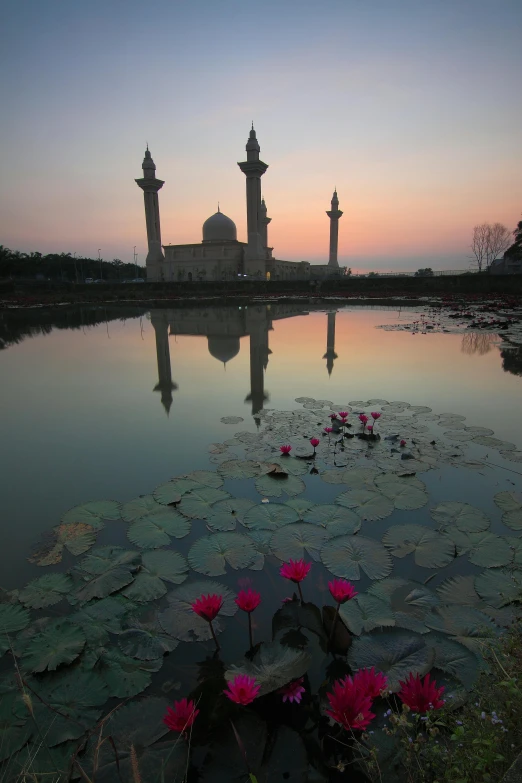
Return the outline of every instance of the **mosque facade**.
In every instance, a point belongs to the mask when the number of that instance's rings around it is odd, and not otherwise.
[[[158,193],[165,182],[156,178],[156,167],[147,145],[142,167],[144,177],[134,180],[144,193],[145,214],[148,244],[148,252],[146,260],[147,280],[153,282],[222,281],[246,278],[261,280],[296,280],[319,279],[343,274],[343,269],[339,267],[337,256],[338,248],[338,222],[343,213],[339,209],[339,202],[335,189],[331,203],[331,209],[326,213],[330,219],[330,247],[328,264],[312,264],[306,261],[287,261],[275,258],[268,239],[268,227],[271,222],[261,188],[261,179],[269,166],[260,159],[260,148],[253,125],[246,146],[247,160],[237,163],[246,178],[247,243],[237,240],[237,230],[234,222],[219,210],[203,223],[202,242],[178,245],[162,245]]]

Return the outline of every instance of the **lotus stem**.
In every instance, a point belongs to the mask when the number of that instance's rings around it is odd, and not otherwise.
[[[329,648],[331,648],[333,640],[337,622],[338,616],[339,614],[340,602],[338,602],[336,607],[336,611],[334,617],[331,630],[328,644]]]
[[[212,621],[209,621],[209,624],[212,636],[216,646],[216,650],[220,652],[220,646],[216,637],[214,629],[212,623]]]
[[[248,612],[248,618],[249,634],[250,650],[252,650],[254,646],[253,644],[252,625],[251,616],[251,612]]]
[[[301,602],[302,604],[304,601],[301,588],[300,582],[297,582],[297,585]]]

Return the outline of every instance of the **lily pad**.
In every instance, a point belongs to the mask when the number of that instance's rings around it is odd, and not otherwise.
[[[272,551],[280,560],[285,561],[292,559],[296,560],[308,556],[317,561],[320,560],[321,552],[322,547],[329,538],[329,533],[325,530],[318,526],[304,522],[298,522],[283,527],[277,530],[273,533],[270,545]]]
[[[357,580],[361,578],[360,569],[371,579],[382,579],[391,573],[393,566],[392,559],[380,542],[357,535],[358,536],[340,536],[330,540],[323,547],[321,553],[321,560],[328,570],[336,576],[351,580]]]
[[[280,466],[282,470],[290,475],[297,476],[301,476],[306,474],[309,472],[309,468],[304,460],[296,459],[290,456],[288,457],[275,458],[271,464]],[[265,473],[267,472],[265,467]]]
[[[263,696],[276,690],[290,682],[303,676],[310,666],[312,659],[308,652],[284,646],[277,642],[263,644],[252,661],[242,661],[238,664],[230,666],[225,673],[226,680],[230,681],[237,675],[241,674],[256,678],[257,683],[260,687],[259,696]]]
[[[285,502],[285,504],[296,511],[302,519],[315,505],[313,502],[305,498],[291,498]]]
[[[252,530],[275,530],[283,526],[299,521],[299,514],[287,504],[275,503],[273,504],[257,505],[248,511],[244,516],[243,525]]]
[[[64,598],[64,596],[72,589],[72,580],[65,574],[55,573],[45,575],[30,582],[20,593],[19,597],[21,602],[30,607],[36,609],[54,605]]]
[[[243,524],[244,516],[249,510],[256,505],[255,502],[247,498],[238,498],[232,497],[225,500],[219,501],[212,506],[212,513],[207,520],[207,527],[214,531],[226,531],[235,530],[237,521]]]
[[[260,476],[264,472],[264,468],[263,464],[255,460],[246,460],[234,459],[221,463],[218,468],[218,471],[220,475],[226,478],[237,479],[252,478]]]
[[[470,689],[475,682],[480,668],[478,659],[474,653],[467,647],[453,639],[438,633],[431,632],[425,639],[427,644],[435,650],[435,658],[434,665],[436,668],[448,673],[460,680],[464,685],[466,689]]]
[[[181,584],[187,578],[189,569],[186,560],[180,553],[170,550],[156,550],[144,553],[142,560],[142,568],[132,583],[121,592],[130,599],[139,602],[145,602],[162,597],[167,591],[165,583]]]
[[[120,595],[117,595],[94,601],[82,607],[82,609],[71,618],[74,622],[79,624],[85,630],[88,637],[91,632],[93,627],[117,634],[121,632],[121,625],[127,615],[135,610],[135,604]]]
[[[224,532],[201,538],[193,544],[188,553],[188,560],[191,567],[197,572],[209,576],[216,576],[226,574],[226,564],[235,569],[245,568],[255,563],[258,553],[254,546],[248,537],[242,534]]]
[[[124,587],[132,581],[140,563],[139,553],[116,547],[107,546],[93,550],[91,554],[84,558],[73,570],[73,574],[84,581],[73,596],[69,595],[69,601],[72,603],[76,601],[88,601],[94,598],[104,598]]]
[[[142,660],[155,660],[168,653],[173,651],[177,646],[179,641],[165,633],[157,621],[145,623],[135,621],[131,627],[125,630],[119,635],[118,642],[120,648],[125,655]]]
[[[437,592],[443,604],[454,604],[475,606],[480,604],[481,600],[475,589],[475,577],[472,575],[457,575],[446,580],[437,587]]]
[[[376,491],[360,489],[346,492],[338,496],[335,502],[347,508],[352,509],[362,520],[373,521],[383,519],[390,515],[394,511],[394,506],[392,501],[384,495]]]
[[[120,519],[120,513],[121,507],[120,503],[110,500],[105,501],[92,501],[85,504],[74,507],[65,513],[61,521],[65,523],[82,523],[87,524],[96,529],[102,528],[103,524],[102,520],[115,520]]]
[[[453,605],[446,607],[436,607],[431,614],[425,621],[427,626],[434,630],[448,635],[478,655],[483,654],[483,646],[486,641],[492,639],[497,632],[496,627],[489,617],[472,606],[461,606]]]
[[[498,493],[494,497],[494,502],[503,512],[502,520],[505,525],[511,529],[516,530],[522,530],[522,494],[518,492],[510,492],[507,491]]]
[[[171,537],[182,538],[190,532],[191,524],[190,520],[176,510],[163,507],[161,511],[154,512],[136,520],[128,527],[127,536],[132,543],[143,549],[151,549],[170,544]]]
[[[110,695],[123,700],[137,695],[150,685],[152,673],[157,672],[161,667],[163,662],[162,658],[144,661],[126,656],[117,648],[111,647],[105,651],[96,667],[96,671],[107,685]]]
[[[358,467],[353,469],[348,469],[343,472],[343,483],[347,485],[352,490],[375,490],[374,481],[381,471],[374,468]]]
[[[270,475],[263,475],[256,480],[255,485],[257,490],[262,496],[275,497],[279,497],[285,493],[290,496],[294,496],[302,493],[305,489],[305,484],[300,478],[291,475],[281,478],[276,478]]]
[[[0,657],[4,654],[10,645],[9,637],[24,629],[29,624],[30,616],[28,610],[17,604],[0,603]]]
[[[475,565],[488,568],[493,567],[499,567],[507,565],[511,562],[513,555],[512,550],[506,539],[489,532],[481,533],[470,533],[471,547],[469,555],[469,560]]]
[[[186,475],[186,478],[195,482],[200,485],[216,488],[223,486],[224,480],[217,472],[205,470],[196,470]]]
[[[340,617],[349,630],[354,634],[358,636],[364,632],[366,633],[376,628],[395,625],[395,618],[388,603],[374,596],[366,594],[360,594],[340,607],[339,613]]]
[[[460,531],[468,533],[473,532],[481,532],[487,529],[490,523],[489,517],[481,510],[466,503],[449,501],[439,504],[430,510],[432,518],[443,527],[457,527]]]
[[[392,554],[396,557],[402,558],[409,554],[414,553],[415,564],[428,568],[441,568],[451,563],[454,558],[455,547],[453,542],[450,538],[421,525],[409,524],[407,525],[398,525],[390,527],[383,537],[383,544],[389,548]]]
[[[361,518],[354,512],[334,504],[318,504],[308,511],[304,516],[304,521],[306,522],[325,527],[331,537],[342,535],[348,535],[356,533],[361,527]]]
[[[512,572],[502,569],[489,569],[476,576],[475,581],[475,588],[480,597],[487,603],[496,608],[500,608],[520,599],[522,595],[522,571],[516,571]]]
[[[237,424],[243,422],[244,420],[242,417],[238,416],[225,416],[220,419],[221,424],[222,423],[229,424]]]
[[[39,566],[45,566],[57,564],[62,560],[64,548],[74,555],[84,554],[95,543],[96,537],[95,530],[91,525],[83,523],[61,523],[53,529],[50,534],[44,534],[43,539],[35,548],[28,560]]]
[[[400,478],[392,474],[385,474],[382,476],[378,476],[375,480],[375,484],[380,492],[392,501],[396,509],[403,510],[412,510],[420,508],[427,504],[428,500],[428,495],[425,489],[425,485],[420,480],[413,478]]]
[[[56,670],[62,664],[69,664],[79,656],[85,645],[86,640],[83,630],[66,619],[51,620],[47,617],[32,626],[29,638],[18,637],[17,642],[18,652],[22,655],[24,667],[33,672],[42,672],[46,669],[50,671]]]
[[[223,490],[210,487],[202,487],[184,495],[179,506],[179,511],[184,515],[190,518],[207,519],[211,516],[213,512],[212,505],[217,502],[231,497],[229,493]]]
[[[77,739],[96,723],[102,711],[101,707],[110,695],[102,679],[94,673],[84,673],[74,669],[66,669],[45,678],[41,683],[35,684],[39,694],[52,710],[34,699],[33,705],[36,709],[35,718],[41,726],[45,726],[45,742],[51,747],[69,740]]]
[[[348,660],[351,667],[355,669],[365,668],[374,666],[376,670],[384,673],[388,679],[388,689],[396,693],[400,688],[400,681],[406,680],[409,674],[424,676],[431,669],[435,656],[435,652],[433,648],[426,645],[423,636],[402,630],[395,629],[381,631],[378,635],[374,634],[362,636],[354,639],[348,655]]]
[[[148,514],[164,510],[162,504],[158,503],[152,495],[143,495],[123,505],[121,511],[121,516],[124,521],[131,522],[145,516]]]

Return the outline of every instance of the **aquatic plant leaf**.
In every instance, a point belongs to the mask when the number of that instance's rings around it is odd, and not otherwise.
[[[440,584],[436,589],[442,603],[447,604],[455,604],[475,606],[480,604],[481,600],[475,589],[475,577],[472,575],[459,575],[450,577]]]
[[[163,658],[149,661],[140,660],[126,656],[117,648],[111,647],[104,654],[97,665],[96,670],[108,687],[109,695],[122,699],[133,697],[145,690],[151,684],[151,673],[158,671],[162,667]]]
[[[188,554],[188,560],[191,567],[197,572],[209,576],[216,576],[226,574],[226,564],[235,569],[245,568],[255,563],[258,554],[253,544],[248,537],[242,534],[231,532],[223,532],[201,538],[192,545]]]
[[[208,519],[207,523],[209,525],[215,514],[229,514],[233,519],[242,523],[245,515],[252,507],[256,505],[255,501],[248,498],[231,497],[224,500],[219,501],[212,506],[213,516]]]
[[[305,498],[297,498],[291,498],[285,502],[285,504],[296,511],[302,519],[303,519],[307,512],[308,512],[315,507],[314,503]]]
[[[444,527],[457,527],[460,531],[468,533],[475,532],[481,532],[485,530],[489,527],[490,521],[489,517],[481,510],[466,503],[449,501],[439,504],[430,510],[430,514],[435,521]]]
[[[449,635],[478,655],[483,654],[483,645],[487,640],[491,640],[497,632],[496,627],[489,617],[472,606],[452,605],[447,607],[436,607],[430,615],[425,620],[426,625],[433,630]]]
[[[284,472],[294,476],[301,476],[306,474],[309,472],[309,468],[304,460],[297,459],[290,456],[288,457],[281,457],[273,460],[271,464],[275,464],[280,466]],[[267,472],[265,467],[264,473]]]
[[[330,537],[328,531],[318,526],[304,522],[297,522],[280,528],[273,533],[270,544],[272,552],[282,561],[305,558],[309,556],[316,561],[320,560],[320,555],[323,545]]]
[[[145,570],[141,570],[129,584],[120,592],[128,599],[140,603],[145,603],[159,599],[166,594],[167,588],[164,582],[157,577],[150,574]]]
[[[237,526],[237,517],[226,511],[218,511],[213,513],[206,519],[206,527],[212,532],[226,532],[235,531]]]
[[[22,603],[32,608],[37,609],[53,605],[57,603],[64,598],[64,595],[70,591],[72,587],[72,580],[66,574],[55,573],[51,574],[47,574],[32,581],[20,592],[19,598]]]
[[[361,520],[359,516],[352,511],[334,504],[319,504],[314,506],[304,514],[304,521],[313,524],[326,528],[331,537],[339,535],[348,535],[357,532],[361,526]]]
[[[167,590],[165,583],[182,584],[188,576],[189,567],[184,557],[179,553],[172,550],[156,550],[145,552],[142,558],[142,568],[132,583],[121,592],[130,599],[139,602],[145,602],[159,598],[165,594]]]
[[[255,483],[256,490],[263,496],[274,497],[279,497],[284,493],[291,496],[297,495],[305,490],[305,484],[300,478],[291,475],[281,478],[277,478],[267,474],[258,478]]]
[[[496,608],[500,608],[520,599],[522,592],[522,571],[510,571],[502,569],[490,569],[483,572],[475,577],[475,588],[479,596],[488,604]]]
[[[360,580],[360,569],[371,579],[382,579],[390,574],[394,565],[389,554],[379,541],[357,535],[358,536],[339,536],[325,543],[321,551],[321,560],[328,570],[336,576],[351,580]]]
[[[41,541],[37,544],[28,560],[39,566],[53,565],[62,561],[64,547],[73,555],[79,555],[85,553],[95,542],[96,538],[95,529],[89,524],[77,522],[78,523],[62,523],[53,528],[52,532],[44,534]]]
[[[34,727],[29,723],[15,722],[13,721],[9,724],[0,723],[0,763],[6,761],[16,754],[29,740],[33,733]]]
[[[413,581],[408,581],[404,584],[396,587],[389,599],[390,606],[396,614],[397,619],[400,615],[401,622],[405,622],[406,616],[417,621],[423,625],[425,616],[435,607],[440,603],[438,596],[432,591],[424,585]],[[423,634],[427,629],[417,631]]]
[[[510,546],[506,539],[488,532],[482,533],[471,533],[469,536],[472,546],[469,555],[469,561],[478,566],[490,568],[491,567],[498,567],[507,565],[511,562],[513,554]]]
[[[288,683],[303,676],[308,669],[312,661],[311,655],[304,651],[284,646],[277,642],[262,644],[260,649],[252,661],[242,661],[238,664],[229,666],[225,673],[225,680],[229,681],[239,674],[244,674],[255,678],[257,683],[260,687],[259,696],[263,696],[276,690]]]
[[[408,584],[408,580],[397,577],[389,577],[375,582],[370,585],[367,591],[368,593],[388,602],[391,606],[391,597],[398,588]]]
[[[220,464],[218,468],[218,473],[225,478],[237,479],[252,478],[262,475],[264,471],[264,465],[260,462],[256,460],[248,460],[232,459]]]
[[[115,501],[109,500],[103,501],[93,501],[75,507],[66,512],[60,520],[64,523],[85,523],[96,529],[100,529],[104,526],[102,520],[115,520],[120,519],[121,504]]]
[[[170,544],[171,537],[182,538],[190,533],[191,521],[176,510],[164,508],[160,511],[151,513],[134,521],[128,528],[127,536],[132,543],[143,549],[151,549]]]
[[[0,603],[0,657],[4,654],[10,645],[9,637],[19,631],[23,630],[29,624],[30,616],[28,610],[21,606],[16,604]]]
[[[167,635],[157,621],[146,623],[135,622],[130,628],[126,629],[119,635],[118,640],[119,647],[125,655],[142,660],[155,660],[161,657],[165,654],[174,650],[180,642],[171,636]]]
[[[289,628],[293,628],[297,629],[304,628],[316,634],[323,642],[327,642],[327,638],[323,624],[320,610],[315,604],[308,602],[302,602],[295,599],[286,602],[275,613],[272,620],[272,633],[273,639],[282,630]],[[286,640],[284,637],[280,642],[287,644]],[[290,644],[289,646],[302,646],[301,644],[295,645]]]
[[[366,633],[378,627],[391,626],[395,626],[395,619],[394,614],[388,603],[374,596],[362,593],[339,607],[339,616],[350,631],[357,636],[364,632]]]
[[[522,451],[514,450],[506,451],[500,450],[500,455],[505,459],[512,462],[518,463],[522,463]]]
[[[337,469],[329,469],[331,470],[322,471],[320,474],[321,479],[325,482],[331,484],[344,484],[344,475],[345,471]]]
[[[522,530],[522,508],[517,510],[508,511],[503,514],[502,519],[503,523],[508,527],[513,530]]]
[[[212,506],[219,501],[227,499],[231,497],[229,493],[223,490],[210,487],[203,487],[184,495],[178,507],[180,512],[187,517],[206,520],[212,515],[213,511]]]
[[[360,489],[361,490],[351,490],[340,495],[336,498],[335,502],[340,505],[353,510],[362,520],[371,521],[382,519],[388,516],[393,512],[394,508],[393,502],[381,493],[376,491]]]
[[[503,491],[496,494],[493,499],[496,505],[505,512],[522,510],[522,494],[518,492]]]
[[[91,553],[81,560],[74,569],[73,573],[80,572],[92,575],[99,575],[114,567],[121,566],[136,570],[139,566],[141,562],[141,557],[139,552],[126,549],[116,546],[105,546],[94,549]]]
[[[374,666],[376,670],[384,673],[388,679],[388,688],[393,692],[400,690],[400,681],[406,680],[409,674],[424,676],[431,669],[435,656],[435,652],[433,648],[426,645],[424,637],[407,631],[397,629],[389,630],[384,629],[377,634],[367,635],[355,638],[348,654],[348,661],[351,667],[357,670],[363,668]]]
[[[110,596],[100,600],[96,600],[82,607],[80,611],[72,616],[71,620],[78,624],[86,630],[87,639],[93,628],[102,629],[111,633],[117,634],[121,632],[121,625],[127,615],[131,613],[135,610],[135,604],[119,595],[117,596]]]
[[[51,671],[56,670],[63,663],[69,664],[79,656],[85,646],[86,640],[83,630],[66,619],[51,620],[44,618],[47,622],[33,626],[34,633],[28,638],[23,640],[19,636],[17,640],[17,645],[23,660],[24,667],[33,672],[42,672],[47,669]]]
[[[230,424],[237,424],[243,422],[244,420],[242,417],[238,416],[225,416],[219,419],[221,423]]]
[[[198,582],[190,582],[171,592],[167,597],[170,606],[160,613],[158,617],[161,626],[166,633],[182,641],[206,641],[212,638],[208,622],[194,612],[191,605],[202,595],[214,594],[221,595],[224,602],[219,615],[213,622],[214,631],[218,633],[223,629],[220,620],[220,616],[233,616],[238,608],[234,600],[235,596],[227,587],[219,583],[207,580]]]
[[[401,510],[412,510],[420,508],[427,504],[428,500],[428,495],[422,482],[414,477],[402,478],[392,474],[384,474],[382,477],[378,476],[375,480],[375,484],[381,493],[391,500],[392,500],[395,508]]]
[[[432,647],[435,651],[434,667],[448,673],[460,680],[466,689],[470,689],[476,680],[479,670],[479,662],[475,654],[470,649],[454,639],[438,633],[430,632],[425,638],[426,644]]]
[[[164,510],[162,504],[157,502],[157,500],[151,495],[144,495],[124,504],[121,509],[121,516],[124,521],[131,522],[145,516],[150,513]]]
[[[443,433],[448,440],[460,442],[465,442],[473,440],[476,440],[476,436],[472,433],[465,430],[467,429],[458,429],[454,428],[450,430]]]
[[[202,486],[217,488],[223,487],[224,481],[221,475],[214,471],[202,470],[196,470],[186,475],[186,478],[193,481]]]
[[[448,537],[421,525],[409,524],[407,525],[397,525],[390,527],[383,537],[383,544],[390,549],[391,553],[396,557],[402,558],[409,554],[414,553],[415,564],[428,568],[441,568],[452,562],[455,550],[453,541]]]
[[[285,525],[300,521],[298,512],[287,504],[275,503],[262,505],[257,504],[244,515],[243,525],[247,528],[253,530],[275,530]]]
[[[516,450],[516,445],[512,443],[498,439],[493,437],[483,436],[479,436],[473,438],[474,443],[485,446],[493,448],[500,450],[508,451],[512,451]]]
[[[250,529],[247,533],[248,537],[252,540],[257,551],[264,554],[270,554],[270,543],[273,531],[264,529],[260,530],[254,530]]]
[[[374,480],[380,475],[381,471],[375,468],[358,467],[353,469],[348,469],[343,472],[343,483],[347,485],[352,490],[375,490]]]

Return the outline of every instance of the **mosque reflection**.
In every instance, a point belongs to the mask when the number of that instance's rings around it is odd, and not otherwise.
[[[309,314],[309,310],[296,303],[284,303],[268,305],[251,305],[247,307],[232,307],[152,310],[150,317],[155,331],[158,373],[158,382],[153,390],[161,394],[161,402],[168,415],[173,401],[173,393],[178,388],[172,377],[170,354],[169,335],[207,336],[209,354],[225,365],[240,352],[240,338],[249,336],[250,366],[250,391],[244,401],[250,403],[253,417],[262,410],[269,396],[265,389],[265,374],[271,352],[269,345],[269,334],[273,329],[274,321]],[[335,352],[335,327],[336,311],[327,312],[326,351],[325,355],[327,371],[330,376],[337,356]]]

